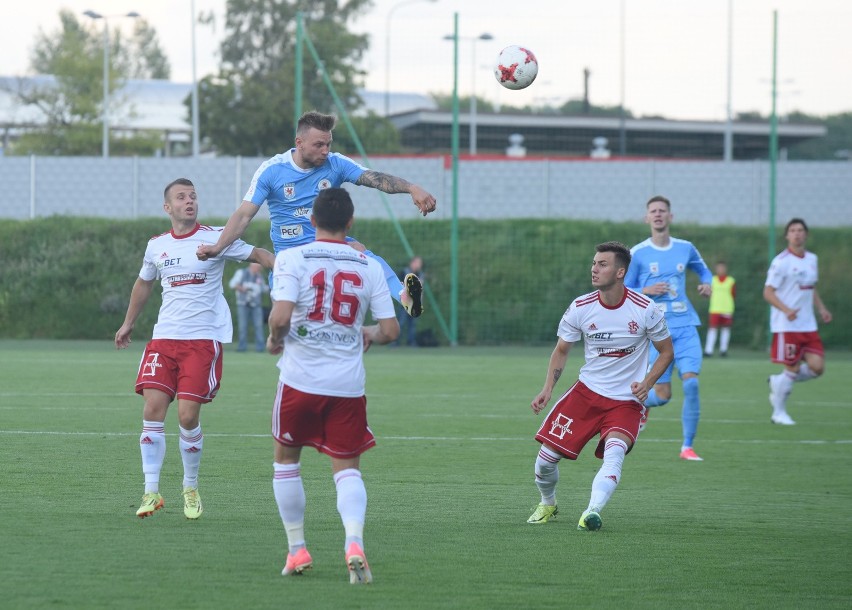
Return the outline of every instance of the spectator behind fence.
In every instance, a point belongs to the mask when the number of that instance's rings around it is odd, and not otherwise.
[[[711,285],[712,289],[709,305],[709,320],[704,353],[705,357],[712,357],[718,335],[720,353],[720,357],[726,357],[730,340],[734,309],[735,309],[736,283],[734,278],[728,275],[726,262],[718,261],[715,267],[715,274],[712,279]]]
[[[261,275],[261,265],[257,263],[252,263],[246,268],[239,269],[234,275],[229,283],[229,287],[235,290],[236,296],[238,319],[238,352],[245,352],[247,348],[247,341],[249,318],[253,327],[255,339],[255,352],[265,352],[266,338],[264,324],[263,295],[269,292],[268,280]]]
[[[405,336],[407,345],[411,347],[418,347],[416,324],[416,317],[410,315],[404,308],[400,308],[397,316],[401,328],[400,337],[392,344],[399,345],[402,337]],[[406,267],[400,272],[399,277],[401,281],[405,281],[405,278],[410,274],[417,276],[421,281],[421,285],[423,279],[422,275],[423,264],[422,257],[415,255],[411,259]]]

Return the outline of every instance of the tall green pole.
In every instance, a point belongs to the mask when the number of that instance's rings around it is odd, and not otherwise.
[[[451,138],[452,156],[452,210],[450,243],[451,249],[451,256],[450,260],[451,268],[450,338],[452,346],[458,345],[458,319],[459,285],[458,275],[459,271],[458,216],[458,202],[459,180],[458,172],[459,158],[459,107],[458,84],[459,48],[458,11],[454,15],[454,62],[452,108],[452,134]]]
[[[371,167],[366,151],[353,125],[343,102],[337,93],[332,82],[315,46],[312,41],[308,31],[304,32],[303,42],[314,61],[315,65],[335,103],[336,108],[346,125],[355,146],[367,167]],[[385,193],[377,191],[408,256],[412,257],[414,253],[399,222],[389,204]],[[450,330],[438,307],[428,283],[424,282],[424,292],[438,323],[448,340],[452,342]]]
[[[768,264],[770,266],[775,254],[776,228],[776,193],[777,171],[777,149],[778,145],[777,126],[777,110],[776,106],[777,94],[777,9],[773,14],[772,70],[771,110],[770,123],[769,163],[770,167],[768,237]],[[772,340],[771,326],[768,330],[768,342]],[[771,319],[771,305],[769,311]]]
[[[776,227],[776,199],[777,165],[777,152],[778,144],[776,103],[777,97],[777,26],[778,22],[777,9],[773,14],[773,45],[772,68],[772,93],[770,127],[770,148],[769,152],[770,168],[770,182],[769,189],[770,199],[769,204],[768,259],[770,264],[775,255]]]
[[[295,55],[294,96],[294,115],[293,126],[295,130],[302,112],[303,74],[303,58],[304,36],[304,15],[301,11],[297,13],[297,29]]]

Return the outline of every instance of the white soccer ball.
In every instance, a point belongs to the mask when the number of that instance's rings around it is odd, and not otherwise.
[[[494,70],[495,78],[503,87],[513,90],[524,89],[534,82],[538,72],[538,62],[533,52],[526,48],[516,45],[512,45],[505,48],[499,53]]]

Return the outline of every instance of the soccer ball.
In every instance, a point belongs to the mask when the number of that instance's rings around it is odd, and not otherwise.
[[[503,87],[513,90],[524,89],[534,82],[538,72],[538,63],[536,57],[529,49],[516,45],[512,45],[505,48],[499,53],[494,70],[495,78]]]

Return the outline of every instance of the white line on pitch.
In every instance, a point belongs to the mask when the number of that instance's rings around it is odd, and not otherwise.
[[[433,442],[437,441],[448,442],[534,442],[533,436],[517,437],[458,437],[436,436],[377,436],[378,441],[411,441],[415,442],[426,441]],[[754,444],[795,444],[818,445],[839,445],[852,444],[852,439],[823,440],[783,439],[704,439],[705,443]],[[51,436],[96,436],[119,437],[133,437],[138,436],[139,432],[83,432],[61,431],[15,430],[0,430],[0,434],[16,435]],[[271,434],[219,433],[205,433],[205,437],[218,438],[268,438]],[[641,443],[671,443],[680,442],[680,439],[661,439],[643,438]],[[178,436],[173,433],[167,433],[167,436]]]

